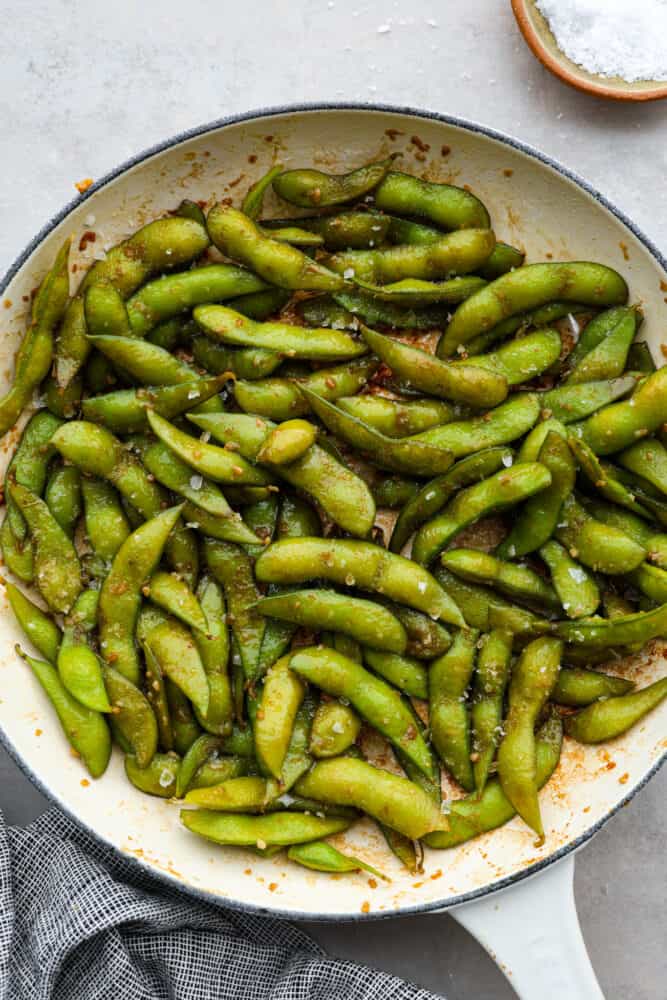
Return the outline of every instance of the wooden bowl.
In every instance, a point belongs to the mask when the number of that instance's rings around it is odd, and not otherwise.
[[[535,0],[512,0],[512,7],[520,29],[527,43],[535,55],[543,65],[564,82],[579,90],[596,96],[614,100],[631,102],[652,101],[667,97],[667,81],[639,81],[631,83],[619,77],[604,77],[587,71],[568,58],[558,46],[547,22],[536,6]]]

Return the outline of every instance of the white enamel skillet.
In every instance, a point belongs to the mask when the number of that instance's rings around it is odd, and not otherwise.
[[[322,921],[361,920],[448,909],[484,944],[525,1000],[593,1000],[601,995],[578,926],[572,891],[573,855],[658,769],[667,750],[667,704],[614,744],[600,748],[566,744],[559,768],[540,797],[548,837],[538,849],[529,830],[518,821],[449,852],[427,852],[423,877],[406,875],[388,854],[374,825],[362,822],[349,837],[360,854],[390,874],[392,883],[371,888],[367,876],[332,877],[305,871],[279,857],[267,861],[200,841],[180,827],[176,806],[138,793],[126,780],[119,754],[101,781],[90,782],[68,748],[44,695],[13,651],[19,635],[4,597],[0,606],[0,725],[3,744],[31,780],[92,835],[155,875],[210,901],[258,913]],[[641,301],[647,318],[641,332],[659,359],[661,332],[666,328],[665,260],[637,228],[596,191],[555,162],[511,138],[467,122],[430,113],[387,107],[327,105],[262,111],[223,120],[175,137],[135,158],[101,180],[47,224],[17,260],[0,286],[3,301],[1,350],[3,381],[10,378],[13,356],[26,321],[26,298],[41,278],[66,235],[73,234],[76,248],[84,231],[95,230],[98,238],[73,257],[78,268],[155,216],[174,207],[183,199],[234,199],[277,158],[287,166],[310,165],[341,171],[394,151],[403,151],[402,169],[435,179],[470,185],[489,207],[497,237],[525,248],[529,262],[548,259],[593,259],[620,269],[629,281],[633,301]],[[631,669],[638,682],[646,684],[667,671],[667,662],[657,648]],[[6,463],[15,442],[4,441]]]

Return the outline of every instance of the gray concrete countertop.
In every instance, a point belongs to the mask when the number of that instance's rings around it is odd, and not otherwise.
[[[152,1],[0,0],[0,122],[3,138],[3,170],[0,179],[0,274],[51,214],[73,196],[76,179],[99,176],[134,153],[178,131],[230,113],[282,103],[322,100],[406,104],[467,117],[513,134],[561,160],[595,184],[660,244],[667,230],[667,102],[643,107],[605,104],[566,88],[541,68],[522,42],[507,0],[469,0],[464,4],[414,0],[408,4],[370,0],[263,0],[247,6],[226,0]],[[584,934],[607,1000],[660,1000],[667,980],[667,955],[664,945],[664,857],[662,842],[667,775],[661,774],[605,828],[577,858],[576,893]],[[473,995],[480,1000],[503,1000],[515,994],[483,950],[448,916],[426,916],[365,925],[308,925],[308,929],[334,953],[396,972],[456,1000]],[[26,823],[47,805],[4,753],[0,758],[0,804],[9,823]]]

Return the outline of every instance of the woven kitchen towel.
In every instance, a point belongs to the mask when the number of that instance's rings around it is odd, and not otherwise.
[[[227,910],[194,899],[139,871],[84,833],[55,808],[26,828],[6,827],[0,813],[0,886],[2,910],[0,924],[0,1000],[438,1000],[429,992],[379,971],[330,958],[310,937],[286,923]]]

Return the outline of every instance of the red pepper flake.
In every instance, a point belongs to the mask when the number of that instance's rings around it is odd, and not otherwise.
[[[618,780],[621,785],[626,784],[629,779],[629,775],[626,771]]]
[[[278,884],[274,882],[271,882],[268,887],[270,892],[275,892],[278,887]]]
[[[398,129],[390,128],[391,129],[386,129],[384,134],[392,141],[395,141],[397,137],[406,134]]]
[[[503,170],[503,175],[508,178],[512,177],[514,172],[512,168],[507,168]]]
[[[430,144],[426,143],[417,135],[413,135],[410,140],[411,144],[415,145],[421,152],[426,153],[431,149]]]
[[[13,304],[11,299],[7,298],[3,300],[3,306],[6,310],[7,309],[11,308],[12,304]]]
[[[85,193],[92,185],[94,183],[92,178],[85,178],[73,184],[80,194]]]
[[[630,259],[630,256],[627,244],[622,241],[620,241],[618,245],[623,255],[624,260],[627,261]]]
[[[94,243],[96,240],[96,233],[91,230],[86,230],[82,235],[78,247],[79,251],[84,251],[89,243]]]
[[[451,152],[451,148],[449,145],[443,144],[441,147],[441,156],[444,157],[448,157]]]
[[[378,884],[376,880],[373,878],[369,878],[367,882],[368,886],[372,889],[376,889]]]
[[[43,732],[43,730],[39,728],[35,730],[34,735],[37,737],[41,736]]]
[[[233,188],[237,186],[245,176],[242,172],[238,177],[233,180],[229,182],[228,187]]]
[[[80,780],[80,785],[85,788],[90,786],[90,782],[88,779],[84,778]]]
[[[370,902],[366,901],[364,901],[361,905],[361,912],[366,914],[366,913],[370,912]]]
[[[264,136],[264,141],[268,143],[269,143],[273,142],[274,138],[275,137],[271,134]]]

